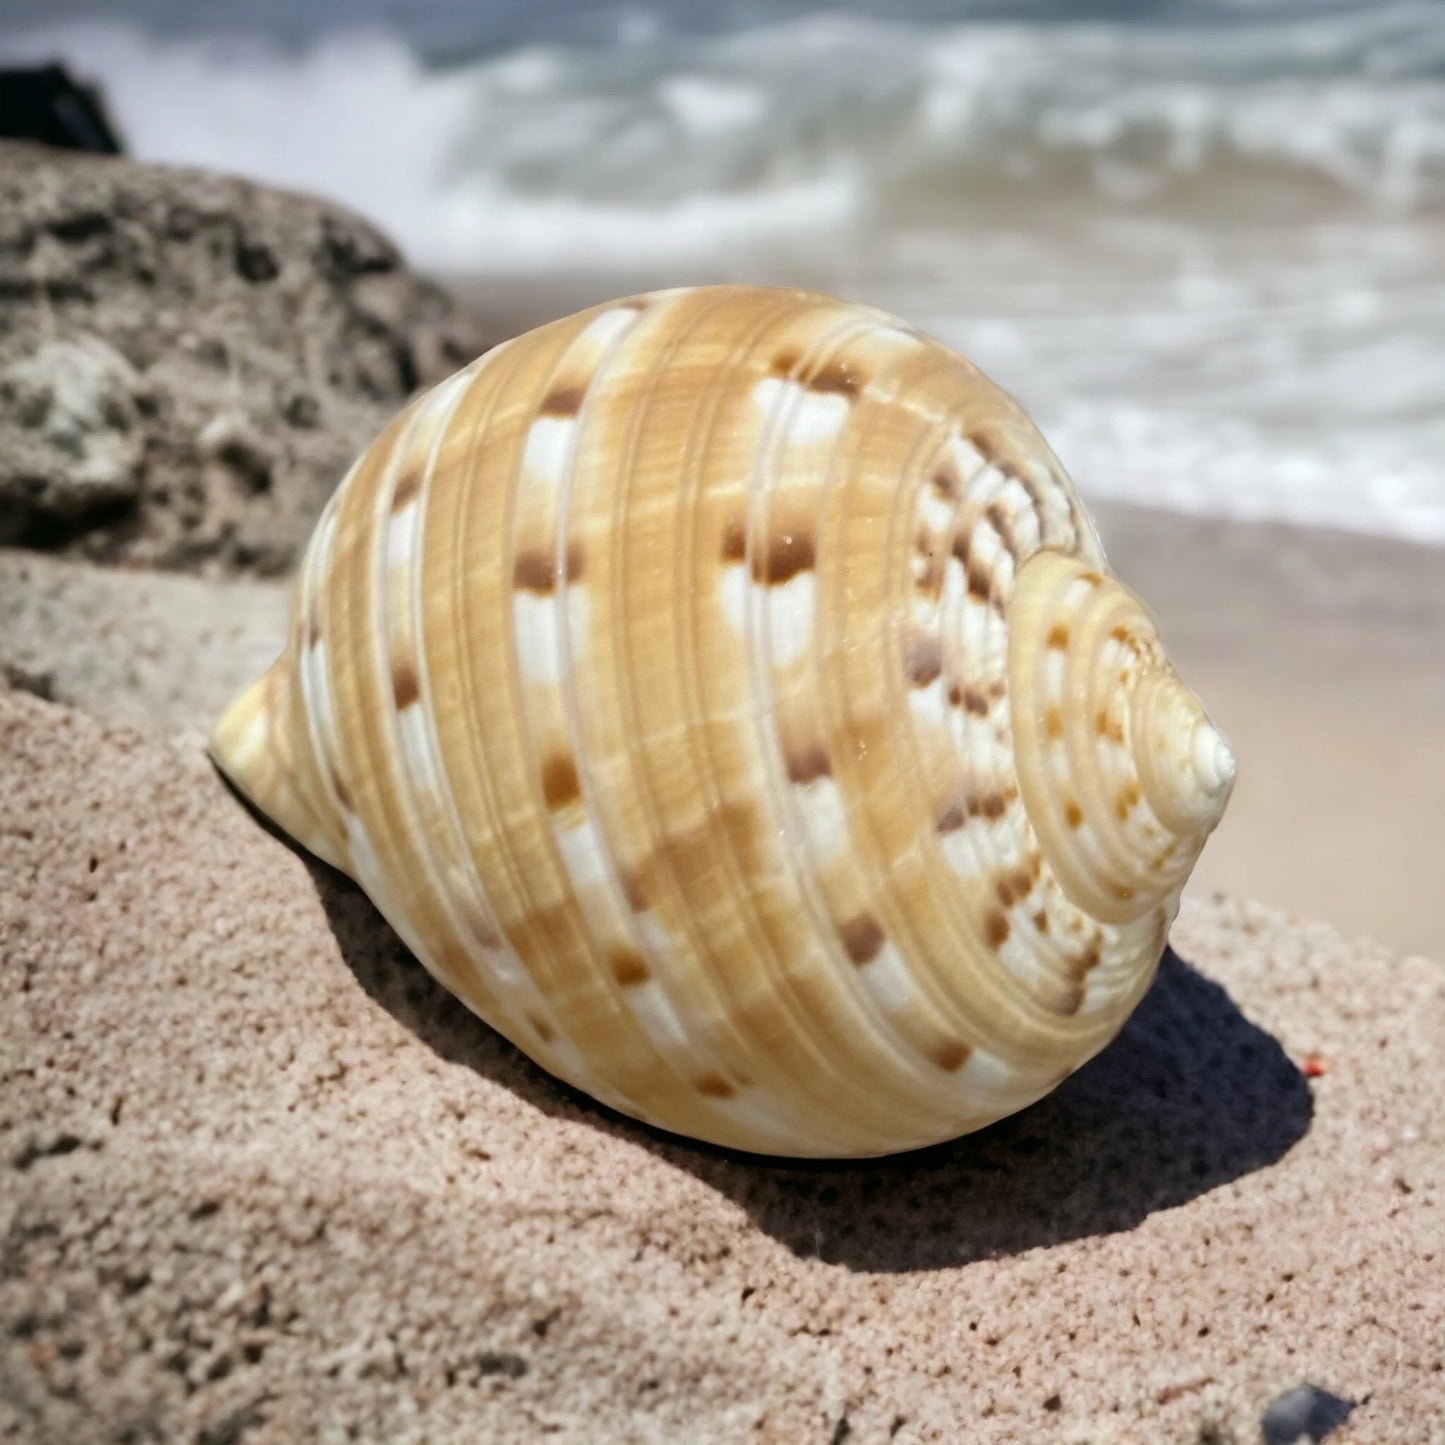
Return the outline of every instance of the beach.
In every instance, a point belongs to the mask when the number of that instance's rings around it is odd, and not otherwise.
[[[66,60],[104,83],[134,161],[0,149],[0,1436],[30,1442],[532,1441],[820,1445],[1445,1445],[1445,1297],[1439,1271],[1445,1012],[1445,470],[1445,26],[1412,0],[1119,5],[1113,0],[844,0],[839,4],[541,0],[524,8],[307,0],[208,9],[159,0],[18,0],[0,30],[8,63]],[[969,791],[969,810],[1020,820],[1035,871],[988,875],[944,846],[972,932],[997,951],[966,977],[861,915],[763,972],[747,1019],[722,1002],[747,951],[714,950],[702,995],[645,892],[614,867],[590,775],[548,861],[568,899],[608,874],[639,953],[602,953],[595,912],[566,948],[514,907],[541,873],[444,871],[449,953],[521,1012],[478,1015],[432,976],[363,892],[244,803],[207,755],[214,719],[286,644],[301,549],[350,460],[421,390],[510,335],[627,293],[722,280],[805,287],[884,307],[967,356],[1022,404],[1074,480],[1113,568],[1155,614],[1170,658],[1231,743],[1238,780],[1140,1000],[1116,1037],[1071,1073],[1052,1044],[1098,1017],[1089,991],[1116,966],[1094,946],[1071,993],[1037,988],[1070,859],[999,792]],[[749,1155],[661,1133],[564,1084],[627,1036],[674,1047],[671,1103],[774,1125],[829,1077],[893,1131],[931,1101],[996,1102],[1027,1037],[1045,1039],[1051,1091],[980,1131],[893,1158],[817,1162]],[[396,471],[367,593],[307,613],[310,745],[367,694],[349,642],[396,641],[420,492]],[[372,744],[327,757],[352,868],[413,826]],[[876,1101],[847,1072],[860,1034],[834,1031],[833,993],[884,1038],[921,993],[952,1031],[943,1048],[874,1050],[897,1094]],[[570,544],[549,574],[504,557],[519,673],[575,656],[537,632],[579,566]],[[438,694],[430,657],[379,676],[414,747]],[[762,1021],[763,1049],[730,1077],[709,1069],[720,1039]],[[629,1034],[535,1022],[584,993]],[[818,1007],[799,987],[815,951],[838,962]],[[579,413],[600,373],[545,397]],[[647,844],[683,859],[682,834],[665,828]],[[950,813],[918,812],[929,850]],[[550,413],[537,455],[561,457]]]

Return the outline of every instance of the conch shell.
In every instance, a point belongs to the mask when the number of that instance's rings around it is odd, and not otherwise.
[[[913,1149],[975,1130],[1042,1097],[1113,1038],[1152,980],[1187,874],[1224,807],[1235,772],[1229,748],[1167,663],[1149,612],[1108,570],[1095,531],[1062,467],[1020,409],[964,359],[883,312],[796,291],[722,285],[663,292],[596,307],[503,344],[414,402],[361,457],[325,509],[302,565],[287,651],[217,722],[213,756],[241,792],[308,850],[354,877],[435,977],[546,1069],[627,1115],[722,1146],[794,1156],[866,1156]]]

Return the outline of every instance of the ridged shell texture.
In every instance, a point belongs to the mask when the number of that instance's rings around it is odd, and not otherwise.
[[[625,1113],[706,1141],[779,1155],[858,1156],[912,1149],[974,1130],[1039,1098],[1112,1039],[1152,979],[1188,870],[1223,808],[1234,774],[1230,752],[1167,664],[1148,613],[1108,571],[1092,525],[1063,469],[1020,409],[960,356],[883,313],[802,292],[707,286],[626,299],[556,322],[498,347],[412,404],[359,460],[329,503],[303,561],[287,651],[217,724],[212,751],[237,786],[301,844],[355,878],[431,973],[548,1070]]]

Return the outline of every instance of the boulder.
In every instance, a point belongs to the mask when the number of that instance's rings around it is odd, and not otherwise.
[[[351,460],[417,389],[440,379],[487,347],[485,328],[432,283],[409,272],[396,248],[372,226],[337,206],[226,176],[0,141],[0,541],[61,549],[97,560],[196,570],[278,572],[293,564],[323,503]]]

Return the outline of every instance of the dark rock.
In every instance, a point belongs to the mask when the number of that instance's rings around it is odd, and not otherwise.
[[[230,177],[0,142],[0,541],[56,548],[97,560],[210,571],[281,572],[294,563],[325,500],[350,463],[416,389],[439,380],[485,349],[489,338],[440,288],[410,273],[394,246],[366,222],[332,205]]]
[[[99,89],[75,79],[63,65],[51,64],[37,67],[0,69],[0,137],[36,141],[49,146],[108,154],[120,154],[124,148]]]
[[[1345,1422],[1354,1409],[1354,1403],[1311,1385],[1300,1385],[1286,1392],[1273,1401],[1262,1417],[1261,1428],[1265,1445],[1298,1445],[1305,1440],[1318,1445]]]

